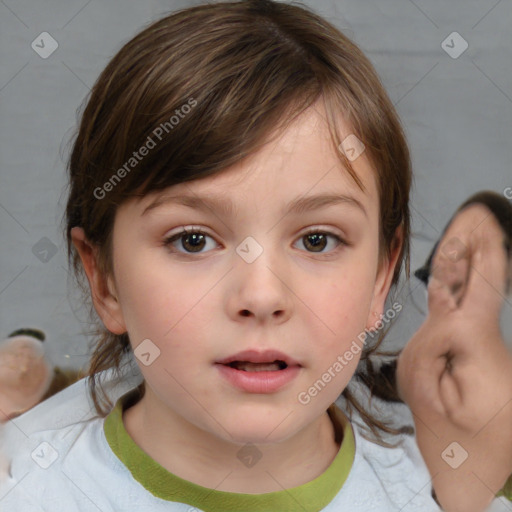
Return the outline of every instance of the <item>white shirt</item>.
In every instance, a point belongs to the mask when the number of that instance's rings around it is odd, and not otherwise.
[[[10,471],[0,483],[0,512],[107,512],[135,510],[139,512],[195,512],[201,510],[188,504],[164,500],[155,496],[133,477],[131,473],[111,449],[103,429],[105,419],[96,415],[87,391],[87,379],[82,379],[9,423],[5,428],[3,451],[11,463]],[[377,445],[363,438],[361,429],[354,417],[351,423],[355,446],[354,460],[347,478],[337,495],[322,511],[327,512],[345,511],[356,512],[386,511],[407,512],[440,512],[439,508],[431,496],[431,479],[413,436],[401,435],[401,447],[391,449]],[[113,403],[141,381],[141,376],[132,370],[121,381],[112,378],[112,372],[104,372],[104,385]],[[297,504],[297,512],[304,510]]]

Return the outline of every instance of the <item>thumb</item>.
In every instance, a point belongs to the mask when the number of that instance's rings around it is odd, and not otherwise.
[[[498,321],[507,292],[506,287],[509,268],[512,262],[508,262],[508,254],[504,247],[505,243],[504,234],[494,217],[489,215],[479,230],[478,237],[473,241],[474,249],[474,256],[466,296],[462,305],[470,314],[479,315],[484,311],[488,317]]]
[[[428,301],[429,315],[434,316],[444,316],[457,309],[457,303],[446,280],[446,260],[441,259],[438,265],[434,268],[428,284]]]

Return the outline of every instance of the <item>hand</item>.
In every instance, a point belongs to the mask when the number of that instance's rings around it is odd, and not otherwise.
[[[397,380],[400,397],[409,405],[414,417],[418,445],[432,477],[436,497],[446,512],[481,512],[487,507],[512,473],[512,355],[505,345],[500,329],[500,314],[506,299],[506,314],[511,314],[511,304],[506,298],[506,281],[512,262],[508,262],[504,244],[504,232],[488,208],[479,204],[473,204],[459,212],[443,236],[433,260],[433,270],[428,289],[429,313],[426,320],[402,352],[398,360]]]

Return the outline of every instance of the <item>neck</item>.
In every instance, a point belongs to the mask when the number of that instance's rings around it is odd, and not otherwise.
[[[125,411],[123,421],[128,434],[150,457],[170,472],[184,479],[201,486],[227,492],[258,494],[280,491],[306,484],[321,475],[330,465],[341,447],[335,441],[334,427],[327,412],[296,434],[282,442],[269,444],[255,444],[241,452],[243,444],[229,442],[188,422],[182,417],[169,409],[162,411],[162,406],[156,407],[155,399],[146,388],[146,393],[140,401]],[[251,456],[262,456],[256,464],[251,463]],[[248,463],[240,463],[245,456]]]

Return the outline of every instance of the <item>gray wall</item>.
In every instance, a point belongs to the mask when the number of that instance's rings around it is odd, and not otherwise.
[[[200,2],[133,1],[106,2],[77,0],[1,0],[0,5],[0,51],[2,63],[0,71],[0,236],[0,338],[22,326],[40,327],[48,334],[47,351],[54,365],[84,367],[88,356],[88,343],[73,281],[68,279],[66,255],[60,224],[66,197],[65,168],[66,145],[77,124],[75,112],[104,66],[117,50],[141,28],[167,12]],[[428,0],[310,1],[306,3],[335,23],[359,44],[376,67],[402,119],[409,140],[414,162],[412,269],[422,263],[452,213],[467,196],[483,188],[502,192],[512,185],[512,30],[512,2],[508,0],[460,0],[454,1]],[[391,346],[401,347],[422,321],[426,294],[414,278],[403,289],[400,297],[407,305],[390,337]],[[509,296],[502,315],[509,340],[512,302]],[[55,44],[46,36],[38,37],[43,32],[49,33],[59,46],[48,58],[40,57]],[[460,55],[465,41],[469,47]]]

